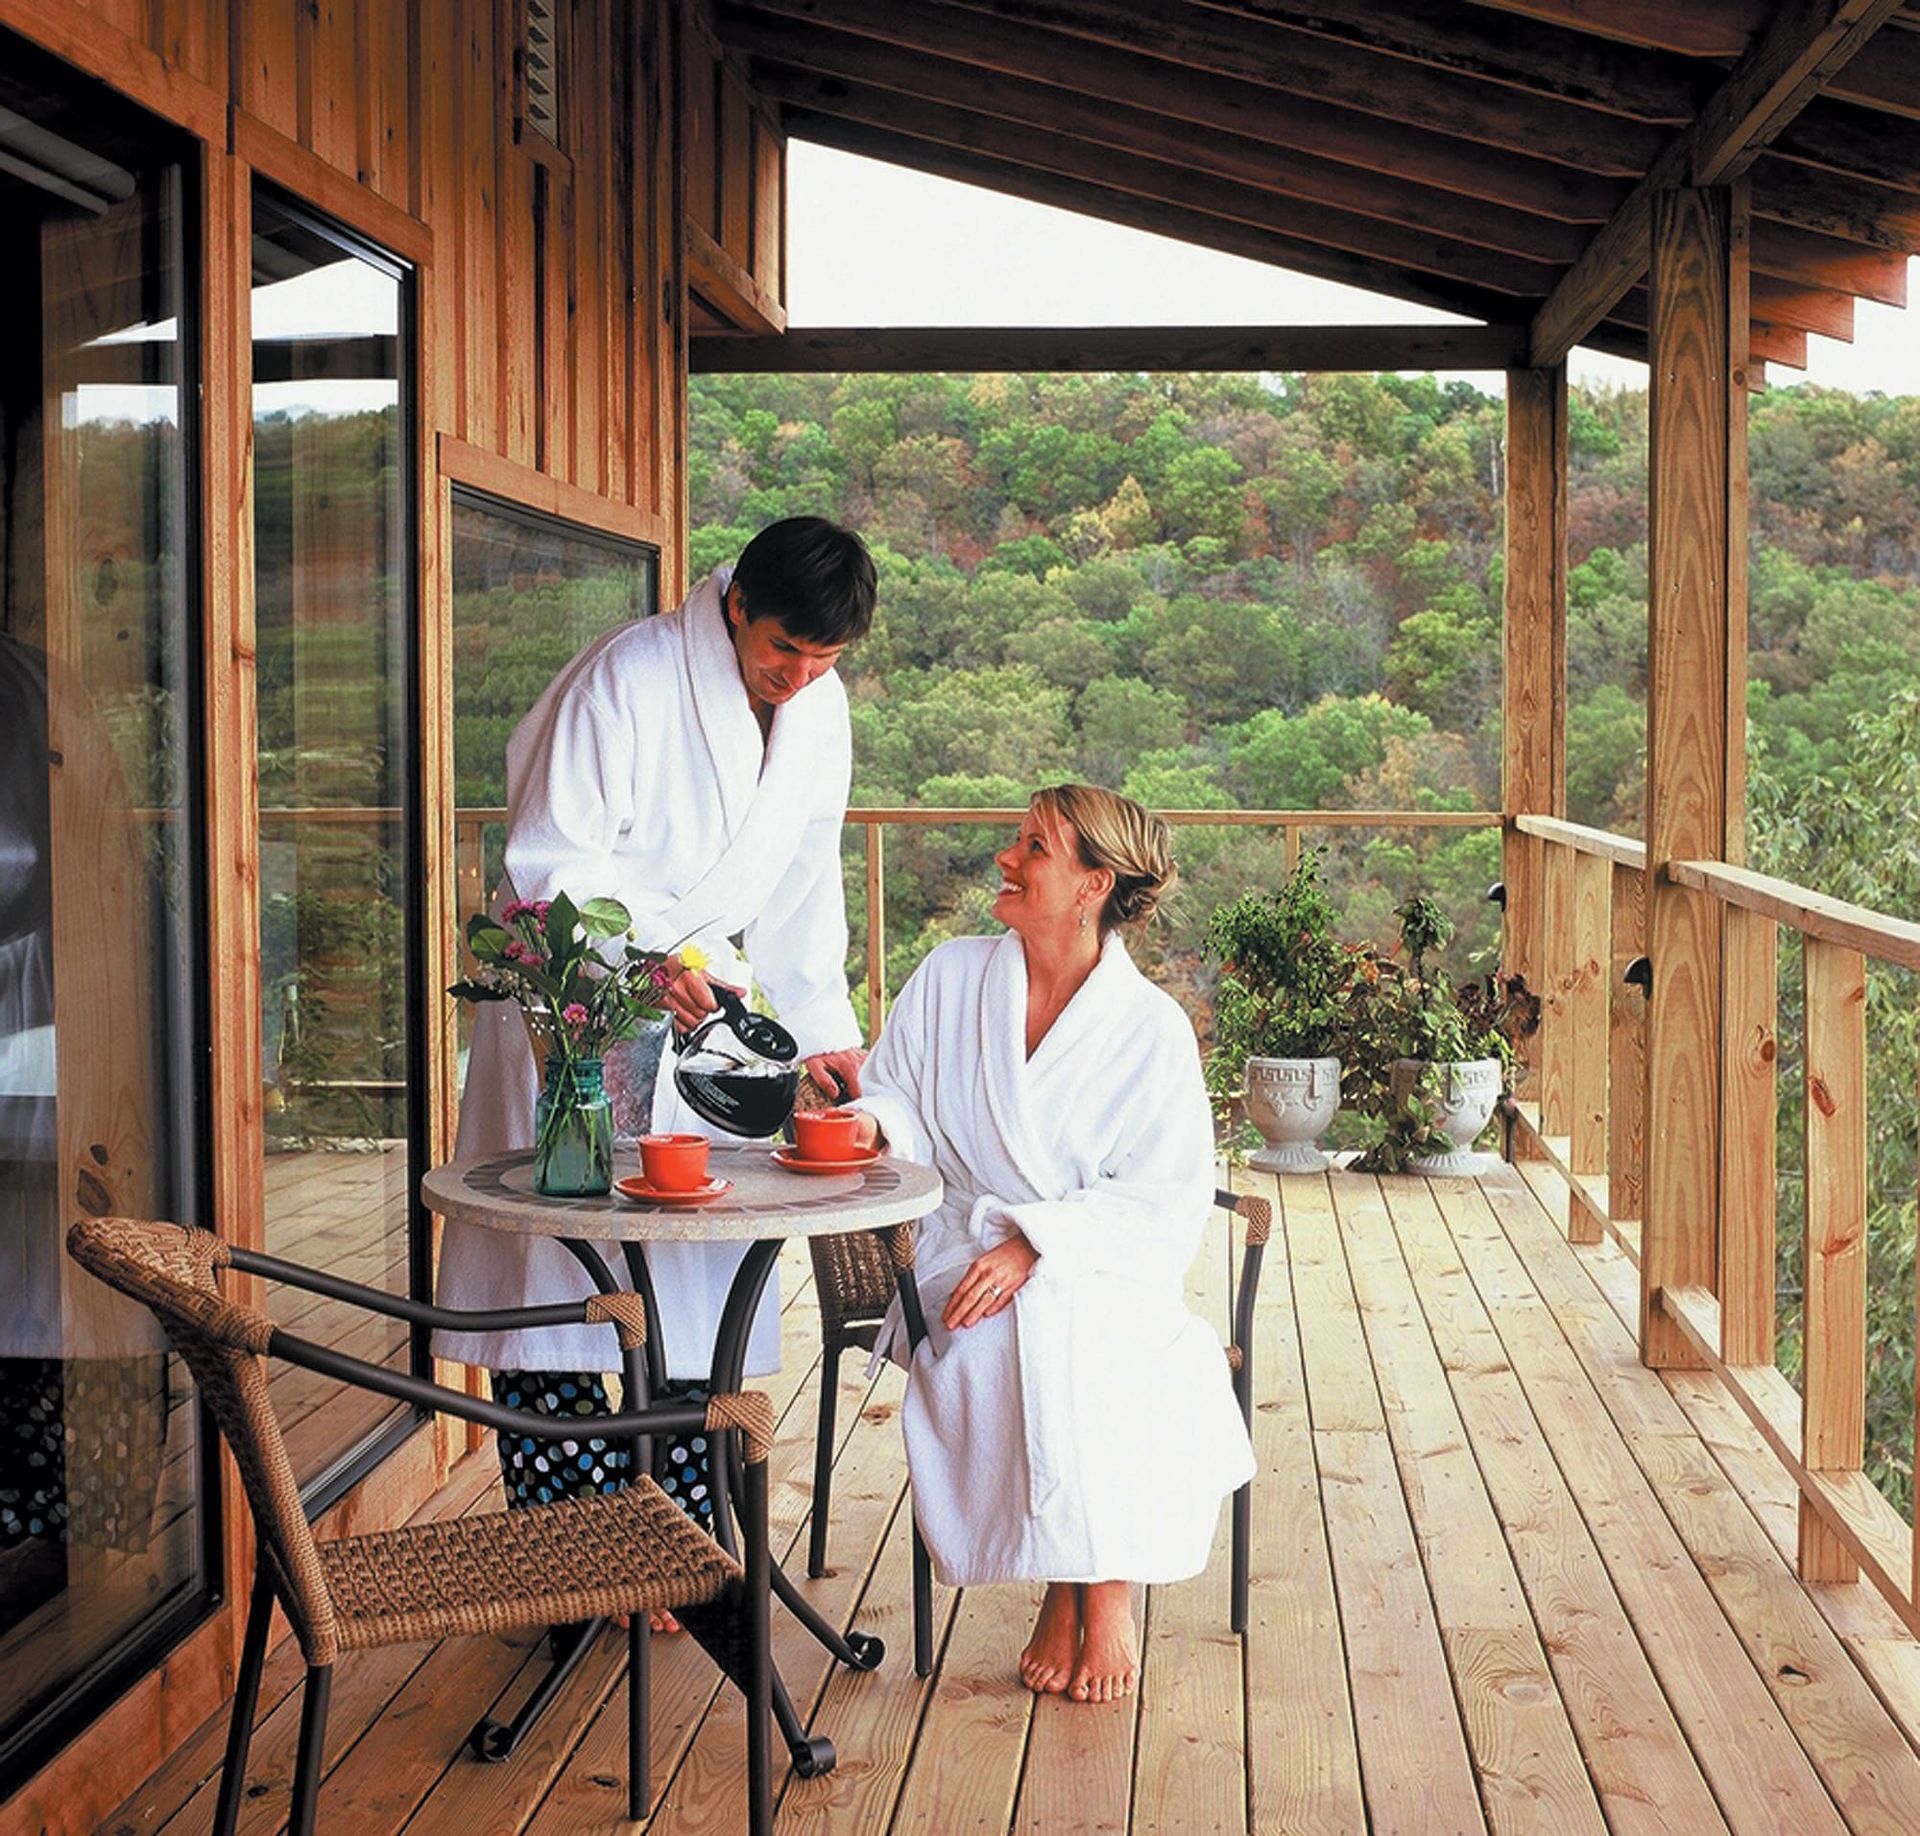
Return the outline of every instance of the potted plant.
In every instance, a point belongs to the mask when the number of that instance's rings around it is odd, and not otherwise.
[[[1369,1166],[1434,1175],[1471,1174],[1479,1168],[1470,1146],[1486,1126],[1506,1086],[1517,1040],[1537,1028],[1539,1004],[1520,977],[1495,973],[1460,988],[1431,958],[1453,938],[1453,922],[1431,898],[1418,894],[1399,907],[1403,961],[1372,960],[1366,965],[1348,1036],[1350,1057],[1349,1101],[1386,1122],[1384,1138],[1368,1157]]]
[[[1354,956],[1334,937],[1334,908],[1320,876],[1322,850],[1310,850],[1276,892],[1246,895],[1215,910],[1208,923],[1207,948],[1223,965],[1215,1016],[1215,1042],[1207,1060],[1207,1081],[1218,1113],[1224,1117],[1239,1102],[1267,1144],[1251,1157],[1254,1167],[1281,1172],[1323,1172],[1329,1163],[1316,1144],[1339,1108],[1341,1069],[1335,1046],[1352,988]]]

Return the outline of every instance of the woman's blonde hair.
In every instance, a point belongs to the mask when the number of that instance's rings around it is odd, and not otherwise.
[[[1098,917],[1102,932],[1146,922],[1178,883],[1169,824],[1133,800],[1101,787],[1071,782],[1037,791],[1030,802],[1034,811],[1050,824],[1072,826],[1081,863],[1087,869],[1112,871],[1115,881]]]

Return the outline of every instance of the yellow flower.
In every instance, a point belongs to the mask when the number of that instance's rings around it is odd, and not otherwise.
[[[699,972],[707,969],[710,962],[708,954],[696,944],[686,944],[678,952],[684,969]]]

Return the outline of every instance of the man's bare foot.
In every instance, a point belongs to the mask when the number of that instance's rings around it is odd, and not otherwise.
[[[1079,1654],[1067,1689],[1075,1701],[1105,1703],[1131,1694],[1137,1682],[1139,1661],[1131,1601],[1131,1583],[1121,1581],[1091,1583],[1081,1587],[1081,1638]]]
[[[1079,1589],[1072,1583],[1050,1583],[1031,1637],[1020,1658],[1019,1669],[1023,1683],[1035,1693],[1063,1693],[1068,1687],[1080,1641]]]

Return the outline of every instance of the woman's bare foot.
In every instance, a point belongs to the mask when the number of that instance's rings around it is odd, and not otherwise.
[[[1072,1699],[1083,1702],[1109,1702],[1130,1694],[1137,1683],[1139,1663],[1131,1600],[1131,1584],[1124,1581],[1091,1583],[1081,1587],[1081,1638],[1079,1654],[1067,1690]]]
[[[677,1634],[683,1631],[683,1627],[672,1612],[667,1610],[660,1610],[649,1613],[651,1631],[657,1634]]]
[[[1072,1583],[1050,1583],[1031,1637],[1018,1662],[1022,1680],[1034,1693],[1063,1693],[1068,1687],[1080,1641],[1079,1589]]]

